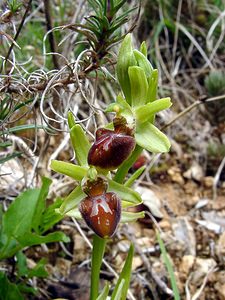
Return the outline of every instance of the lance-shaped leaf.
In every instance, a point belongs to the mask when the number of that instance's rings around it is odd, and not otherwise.
[[[153,69],[152,65],[151,64],[145,55],[140,52],[141,51],[135,50],[133,52],[137,61],[138,66],[143,69],[145,73],[147,78],[149,78],[151,76]]]
[[[150,102],[155,101],[157,97],[158,81],[158,70],[156,69],[154,69],[151,74],[151,75],[148,80],[148,84],[147,101]]]
[[[139,123],[143,123],[147,121],[151,120],[152,116],[153,116],[160,111],[161,111],[168,108],[172,105],[170,98],[169,97],[167,98],[163,98],[149,103],[140,107],[136,108],[135,113],[137,122]]]
[[[135,66],[136,64],[135,55],[134,57],[131,39],[131,35],[129,33],[124,39],[121,45],[119,52],[116,70],[117,77],[122,89],[127,102],[131,105],[131,86],[128,74],[128,68],[131,66]]]
[[[140,46],[140,51],[146,58],[147,56],[147,48],[146,43],[147,42],[143,41]]]
[[[137,131],[135,135],[135,138],[138,145],[147,150],[154,153],[159,153],[168,152],[170,148],[170,142],[166,135],[162,133],[159,129],[152,124],[148,122],[141,124],[137,127]]]
[[[134,205],[138,205],[138,204],[142,203],[141,195],[132,189],[116,182],[112,180],[109,180],[109,187],[107,191],[108,192],[115,192],[121,199]]]
[[[81,126],[77,124],[78,125],[73,126],[70,132],[70,136],[71,140],[75,153],[78,164],[82,166],[88,166],[87,159],[88,152],[90,148],[90,144],[87,138],[87,136]]]
[[[72,129],[72,127],[76,125],[76,123],[73,115],[71,111],[69,111],[67,117],[69,128]]]
[[[126,297],[129,286],[131,274],[132,262],[133,257],[134,253],[134,246],[131,244],[126,260],[123,268],[116,285],[112,295],[111,300],[115,300],[119,288],[122,281],[125,280],[124,284],[123,285],[122,292],[120,298],[120,300],[126,300]]]
[[[131,88],[131,95],[132,107],[135,107],[140,106],[145,104],[147,99],[148,85],[147,79],[145,73],[143,69],[137,66],[133,66],[128,69],[129,76],[130,80]]]
[[[50,165],[52,170],[59,173],[66,175],[78,181],[80,181],[86,176],[87,172],[87,168],[83,167],[70,163],[62,161],[54,160],[52,160]]]
[[[144,211],[138,212],[137,213],[127,212],[123,211],[121,217],[121,223],[136,222],[138,219],[143,218],[145,217],[145,213]]]
[[[63,203],[59,209],[58,212],[62,214],[66,214],[69,211],[77,206],[83,198],[87,197],[86,196],[82,190],[81,186],[79,184],[65,199]]]
[[[122,279],[119,285],[115,295],[114,298],[114,300],[121,300],[121,295],[122,297],[123,290],[125,283],[125,279]]]

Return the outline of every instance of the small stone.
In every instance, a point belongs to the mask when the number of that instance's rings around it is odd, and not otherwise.
[[[179,185],[183,185],[184,184],[184,180],[181,174],[181,173],[180,169],[174,166],[175,167],[171,167],[168,171],[168,175],[169,174],[172,181],[179,184]]]
[[[204,176],[203,182],[204,186],[208,188],[211,188],[213,186],[214,178],[211,176],[206,176],[205,178]]]
[[[137,269],[142,266],[143,262],[141,258],[139,257],[141,256],[135,256],[133,257],[132,266],[132,271],[136,270]]]
[[[186,277],[189,274],[194,264],[195,258],[194,256],[190,255],[186,255],[184,256],[183,256],[179,269],[180,273],[185,275]]]
[[[216,252],[221,262],[225,263],[225,231],[220,235],[216,248]]]
[[[211,258],[207,259],[200,258],[198,257],[195,262],[195,270],[193,273],[192,278],[192,282],[196,285],[197,285],[201,284],[203,279],[209,272],[211,270],[215,267],[216,267],[217,264],[214,259]]]
[[[225,284],[216,283],[215,285],[215,289],[217,290],[219,298],[218,300],[225,300]]]

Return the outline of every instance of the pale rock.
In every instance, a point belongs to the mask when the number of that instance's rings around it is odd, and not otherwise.
[[[211,176],[206,176],[205,178],[204,176],[203,183],[205,187],[210,188],[212,187],[214,182],[214,178]]]
[[[217,290],[219,298],[218,300],[225,300],[225,284],[216,283],[215,285],[215,289]]]
[[[183,185],[184,184],[184,180],[181,174],[181,173],[180,169],[174,166],[175,167],[172,167],[167,171],[172,181],[179,184],[179,185]]]
[[[225,263],[225,230],[220,236],[216,246],[216,253],[219,258],[221,262]]]
[[[184,178],[191,179],[193,179],[199,182],[201,181],[204,175],[203,169],[202,168],[197,162],[193,162],[192,166],[187,171],[183,173]]]
[[[195,261],[195,257],[191,255],[184,255],[182,258],[181,263],[179,267],[179,269],[180,273],[186,276],[189,275],[191,270],[193,266]]]
[[[215,268],[217,264],[214,259],[210,258],[209,259],[205,259],[197,257],[195,261],[195,265],[194,268],[195,270],[192,275],[192,282],[196,285],[202,284],[202,281],[207,274]]]
[[[143,262],[140,256],[135,256],[133,257],[132,266],[132,271],[134,271],[143,265]]]

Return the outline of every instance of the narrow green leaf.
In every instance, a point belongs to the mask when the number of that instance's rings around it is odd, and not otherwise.
[[[129,67],[128,71],[131,87],[131,95],[132,107],[135,107],[140,106],[145,104],[147,100],[148,84],[147,79],[145,73],[143,69],[137,66],[132,66],[134,67]]]
[[[76,125],[74,126],[73,126],[70,132],[71,141],[73,146],[78,164],[82,166],[86,166],[88,165],[87,162],[88,152],[90,148],[90,144],[87,137],[87,134],[85,133],[80,125]]]
[[[131,86],[129,77],[128,72],[128,68],[136,65],[136,62],[135,57],[133,53],[133,50],[131,38],[131,34],[127,34],[122,43],[120,48],[117,62],[116,71],[117,77],[122,89],[127,102],[131,105]]]
[[[147,101],[150,102],[155,101],[157,97],[158,83],[158,70],[156,69],[154,69],[151,74],[151,75],[148,80],[148,84]]]
[[[124,186],[129,187],[133,186],[132,185],[135,181],[135,180],[139,178],[139,177],[143,172],[146,168],[147,167],[143,166],[142,167],[135,171],[125,183]]]
[[[47,263],[47,260],[44,258],[43,258],[39,260],[35,267],[30,270],[29,269],[28,276],[30,278],[31,278],[35,276],[35,277],[42,278],[46,278],[48,276],[48,272],[46,271],[45,267]]]
[[[131,244],[126,260],[123,268],[116,285],[112,295],[111,300],[115,300],[116,299],[115,297],[116,295],[122,280],[124,279],[125,280],[125,284],[124,282],[120,300],[126,300],[126,297],[129,286],[131,276],[132,262],[133,257],[134,253],[134,246]]]
[[[137,122],[142,123],[143,123],[150,120],[155,114],[165,109],[169,108],[172,104],[172,103],[169,97],[167,98],[163,98],[149,103],[140,107],[136,108],[135,113]]]
[[[135,204],[139,204],[143,202],[142,201],[140,194],[135,191],[132,189],[116,182],[112,180],[109,180],[109,186],[108,191],[110,192],[114,192],[118,194],[118,195],[121,199],[122,200]]]
[[[148,122],[141,124],[137,127],[137,131],[135,135],[135,138],[138,145],[147,150],[154,153],[159,153],[168,152],[170,148],[170,142],[166,135],[162,133],[159,129],[152,124]]]
[[[86,176],[87,172],[87,168],[83,167],[70,163],[62,161],[54,160],[52,160],[50,165],[52,170],[54,170],[54,171],[68,176],[78,181],[80,181]]]
[[[86,196],[82,190],[81,186],[79,184],[65,199],[63,203],[59,209],[59,211],[61,214],[65,214],[69,211],[77,206],[79,206],[78,205],[82,199],[86,197]]]
[[[10,129],[5,130],[0,133],[0,136],[6,134],[14,133],[16,132],[32,129],[47,129],[47,127],[40,125],[35,125],[31,124],[29,125],[21,125],[9,128]]]
[[[55,231],[55,232],[47,234],[48,235],[42,236],[38,235],[34,233],[26,233],[26,235],[18,238],[18,240],[21,246],[24,247],[42,244],[45,243],[49,243],[61,241],[65,242],[69,242],[71,240],[62,232]]]
[[[143,69],[147,78],[147,79],[151,76],[153,69],[152,65],[151,64],[147,58],[144,54],[137,50],[135,50],[133,51],[137,62],[138,66]]]
[[[2,164],[16,157],[18,157],[22,155],[22,152],[19,152],[17,151],[11,154],[7,155],[4,157],[0,159],[0,164]]]
[[[53,181],[48,178],[44,177],[42,179],[42,185],[40,191],[39,189],[39,193],[37,203],[35,210],[35,213],[33,214],[32,223],[32,227],[37,234],[40,234],[40,229],[39,227],[41,223],[42,217],[42,215],[46,207],[46,199],[48,194],[49,188],[49,187],[52,182]]]
[[[94,235],[93,240],[92,258],[91,267],[91,285],[90,296],[90,300],[96,300],[98,296],[99,292],[99,282],[100,270],[105,249],[106,241],[106,240],[101,238],[96,235]]]
[[[136,222],[138,219],[146,217],[145,216],[145,212],[143,211],[135,213],[123,211],[122,210],[121,223],[123,223]]]
[[[102,291],[96,300],[107,300],[108,292],[109,294],[109,284],[107,283]]]
[[[114,300],[121,300],[121,295],[122,297],[123,290],[125,283],[125,279],[122,279],[118,287],[117,291],[115,295]]]
[[[0,142],[0,147],[4,148],[7,147],[8,147],[12,145],[12,142],[8,141],[4,142]]]
[[[157,238],[160,248],[163,258],[165,264],[169,274],[169,279],[170,277],[171,284],[174,294],[174,299],[176,300],[180,300],[180,297],[178,288],[176,283],[176,279],[174,273],[172,265],[168,257],[165,246],[162,239],[161,239],[160,235],[158,231],[156,231],[156,234]]]

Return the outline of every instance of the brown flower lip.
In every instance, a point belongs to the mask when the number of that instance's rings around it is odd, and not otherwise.
[[[96,131],[96,140],[90,149],[88,155],[88,161],[89,165],[92,165],[99,168],[107,170],[113,170],[119,167],[131,154],[135,147],[135,139],[131,136],[118,131],[114,131],[102,128],[101,128]]]
[[[79,208],[81,214],[86,223],[96,234],[102,238],[107,238],[113,236],[116,230],[120,220],[121,216],[121,201],[119,197],[114,193],[110,192],[108,193],[104,193],[100,195],[94,196],[88,196],[81,201]]]

